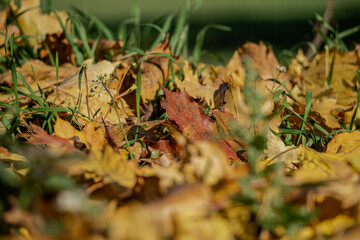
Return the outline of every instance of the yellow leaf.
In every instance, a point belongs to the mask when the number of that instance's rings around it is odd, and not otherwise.
[[[36,47],[38,43],[45,39],[46,34],[50,34],[59,32],[63,32],[63,30],[56,15],[52,12],[49,14],[42,14],[40,7],[40,0],[22,0],[20,9],[11,0],[11,7],[15,14],[18,15],[17,20],[24,35],[31,35],[36,37],[34,38],[27,38],[30,44]],[[66,26],[66,23],[68,16],[65,11],[56,11],[63,25]]]
[[[198,179],[202,179],[204,183],[211,185],[215,185],[217,183],[223,178],[229,174],[230,170],[225,153],[218,145],[212,143],[206,142],[196,142],[187,146],[187,150],[189,151],[190,165],[187,165],[189,171],[193,172]]]
[[[325,235],[329,236],[334,234],[334,233],[342,231],[351,226],[355,224],[355,219],[349,217],[349,216],[340,214],[335,217],[335,218],[328,220],[323,221],[317,224],[316,225],[315,227],[317,234]]]
[[[75,136],[79,138],[78,140],[86,145],[88,149],[93,148],[91,149],[96,149],[100,150],[103,149],[105,141],[104,132],[104,128],[95,129],[98,125],[96,121],[92,121],[92,122],[86,124],[82,131],[79,131],[72,126],[68,121],[65,121],[60,118],[57,118],[56,124],[54,126],[55,135],[59,137],[65,138],[68,139],[75,137]]]
[[[109,81],[111,73],[113,72],[118,64],[118,62],[114,62],[114,63],[104,60],[95,64],[92,63],[94,59],[86,59],[83,64],[87,65],[86,74],[87,72],[87,81],[88,91],[87,93],[85,73],[83,74],[81,84],[81,103],[79,112],[86,116],[90,115],[91,120],[96,112],[97,113],[96,117],[103,116],[108,121],[114,123],[118,123],[119,121],[115,110],[113,109],[111,97],[107,91],[101,83],[99,79],[100,75],[105,84]],[[60,106],[67,107],[74,109],[76,108],[79,98],[78,72],[65,81],[59,86],[57,95],[54,93],[48,97],[48,101],[53,101],[55,96],[57,96],[55,103]],[[116,106],[118,109],[121,121],[125,121],[125,117],[134,116],[133,112],[129,107],[124,99],[122,98],[116,100]],[[111,95],[115,97],[115,90],[111,89],[108,89]],[[80,123],[84,124],[87,122],[80,117],[79,116]],[[87,95],[89,100],[87,103]]]
[[[303,182],[312,182],[325,181],[339,179],[344,179],[348,178],[355,173],[354,169],[346,162],[343,154],[325,153],[321,153],[309,148],[300,145],[298,149],[298,165],[300,165],[299,169],[295,171],[294,178]]]
[[[214,92],[218,89],[215,87],[202,85],[199,81],[199,79],[197,76],[197,72],[193,73],[190,65],[187,61],[183,69],[184,73],[184,79],[185,80],[181,81],[178,79],[176,79],[176,83],[178,88],[182,91],[186,91],[189,95],[195,99],[201,99],[205,101],[210,108],[214,108]]]
[[[332,78],[331,85],[328,87],[328,75],[329,77],[333,57],[335,53],[334,49],[331,51],[327,50],[317,55],[311,62],[308,69],[302,74],[303,92],[312,90],[315,98],[332,97],[338,100],[338,104],[347,105],[353,103],[356,99],[357,92],[353,90],[357,80],[356,71],[360,64],[359,45],[357,45],[355,51],[343,52],[336,52],[332,73]]]
[[[90,173],[86,174],[87,178],[93,179],[96,181],[102,180],[105,184],[110,183],[115,183],[127,188],[131,188],[135,186],[136,181],[135,170],[134,165],[130,162],[126,161],[126,150],[122,149],[120,150],[120,154],[114,151],[111,147],[107,145],[104,150],[104,152],[97,150],[92,150],[89,155],[86,161],[78,166],[74,166],[71,170],[72,174]]]

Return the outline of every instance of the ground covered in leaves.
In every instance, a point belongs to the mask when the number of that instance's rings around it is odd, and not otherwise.
[[[360,234],[360,136],[358,126],[360,44],[350,51],[326,47],[308,62],[300,48],[287,67],[281,66],[271,48],[263,43],[247,43],[235,50],[231,59],[223,65],[206,64],[199,62],[196,53],[188,60],[176,53],[180,45],[168,34],[162,35],[151,49],[143,52],[126,46],[125,39],[117,40],[106,39],[107,33],[103,28],[103,39],[85,41],[86,32],[77,18],[71,18],[72,25],[67,22],[68,15],[64,12],[41,13],[38,7],[16,17],[17,25],[6,24],[11,16],[18,14],[40,1],[23,1],[20,9],[14,4],[0,12],[0,26],[3,33],[0,37],[2,64],[0,79],[1,135],[0,158],[0,185],[1,189],[0,216],[0,233],[7,239],[261,239],[353,239]],[[79,38],[72,38],[70,25],[76,28]],[[29,48],[36,58],[28,54]]]

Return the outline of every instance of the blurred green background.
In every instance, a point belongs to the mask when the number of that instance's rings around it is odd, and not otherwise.
[[[234,50],[246,41],[257,41],[262,40],[273,45],[275,49],[279,49],[290,48],[302,42],[312,39],[312,27],[308,20],[313,20],[316,12],[322,15],[326,5],[327,0],[209,0],[204,0],[191,17],[190,34],[190,43],[194,42],[198,31],[207,24],[212,23],[216,23],[226,25],[232,27],[232,32],[224,32],[216,30],[209,30],[206,36],[204,44],[204,48],[211,51],[228,53]],[[100,1],[96,0],[53,0],[57,9],[64,10],[68,9],[73,5],[96,16],[106,24],[110,28],[115,31],[122,21],[133,16],[132,8],[133,0],[104,0]],[[146,23],[155,21],[172,13],[178,13],[186,4],[186,0],[169,1],[165,0],[139,0],[142,22]],[[335,8],[333,18],[333,24],[343,30],[360,24],[360,0],[336,0]],[[360,32],[346,39],[347,44],[351,46],[354,41],[359,42],[360,36]]]

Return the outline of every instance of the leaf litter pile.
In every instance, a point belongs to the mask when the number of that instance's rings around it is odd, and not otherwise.
[[[12,3],[0,13],[1,29],[1,59],[0,92],[1,122],[0,173],[1,199],[0,206],[0,233],[7,239],[262,239],[356,239],[360,234],[360,133],[356,130],[360,125],[359,119],[360,44],[346,52],[337,45],[326,46],[309,61],[300,49],[286,66],[281,66],[271,48],[263,43],[246,43],[236,50],[230,60],[223,65],[200,63],[198,48],[189,59],[181,56],[185,44],[181,40],[181,23],[177,23],[173,34],[167,34],[170,18],[166,20],[162,28],[163,32],[147,51],[131,46],[131,40],[136,43],[136,34],[114,41],[110,32],[95,17],[78,13],[89,21],[102,38],[89,41],[83,22],[60,11],[41,12],[38,1],[22,1],[21,7]]]

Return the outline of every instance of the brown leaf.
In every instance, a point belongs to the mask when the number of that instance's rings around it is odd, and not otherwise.
[[[141,67],[141,96],[142,100],[145,104],[154,99],[157,91],[159,90],[161,85],[168,79],[169,75],[169,58],[159,55],[151,55],[151,53],[165,53],[170,54],[169,44],[169,40],[167,37],[164,42],[158,44],[152,51],[147,53],[149,55],[146,57],[147,61],[142,62]]]
[[[218,75],[216,82],[226,81],[227,82],[231,79],[232,84],[237,87],[243,87],[245,82],[245,78],[246,72],[245,74],[245,69],[242,63],[242,59],[240,56],[239,51],[235,51],[232,57],[228,62],[224,69]]]
[[[64,32],[57,32],[59,33],[47,34],[45,40],[43,41],[43,45],[47,46],[49,48],[43,48],[41,49],[39,54],[41,59],[43,59],[47,64],[51,63],[49,54],[54,58],[52,59],[56,59],[56,52],[58,55],[59,65],[61,65],[65,63],[70,63],[76,67],[76,63],[74,54],[72,48],[69,43]],[[48,49],[50,49],[50,53],[49,53]]]
[[[56,85],[56,67],[46,64],[39,60],[33,59],[23,64],[21,68],[15,69],[22,75],[23,75],[28,84],[31,86],[34,91],[38,91],[37,82],[42,89],[48,87]],[[63,82],[66,78],[71,77],[77,72],[78,68],[70,64],[66,64],[58,67],[58,83]],[[0,85],[4,84],[12,86],[13,81],[12,80],[11,72],[10,70],[0,75]],[[18,79],[18,83],[21,87],[23,85]],[[35,76],[34,75],[32,70],[34,70]]]
[[[85,73],[82,77],[81,88],[81,103],[79,112],[88,117],[90,110],[91,120],[97,111],[97,117],[101,116],[111,123],[118,123],[118,118],[116,112],[113,108],[111,98],[104,86],[100,82],[99,77],[106,82],[110,80],[111,73],[113,72],[118,63],[118,62],[113,63],[106,60],[93,64],[93,59],[89,59],[84,62],[87,66],[86,72],[88,81],[86,82]],[[79,93],[78,72],[71,77],[67,79],[57,88],[58,92],[57,94],[54,93],[48,97],[48,101],[53,102],[56,95],[56,98],[55,104],[59,106],[69,107],[75,109],[79,99]],[[116,101],[121,121],[126,121],[123,119],[134,115],[123,98],[120,98]],[[116,93],[114,89],[109,89],[110,94],[114,97]],[[79,118],[81,124],[85,124],[87,120]],[[87,90],[86,83],[88,87],[88,93]],[[87,103],[87,95],[89,100]]]
[[[248,42],[239,48],[240,55],[242,59],[251,58],[252,62],[252,66],[255,70],[260,76],[263,80],[272,79],[276,78],[277,74],[277,69],[276,67],[280,65],[277,60],[276,56],[273,52],[271,47],[267,47],[261,40],[258,44]],[[289,74],[282,74],[278,81],[283,82],[290,79]],[[268,89],[272,89],[274,84],[272,81],[267,81],[266,84]]]

